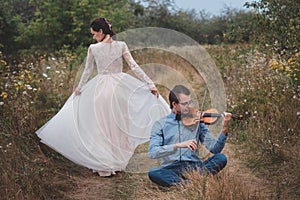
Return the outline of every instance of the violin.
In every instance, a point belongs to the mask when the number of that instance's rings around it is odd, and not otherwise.
[[[212,108],[201,112],[197,108],[189,107],[189,113],[182,115],[182,121],[183,125],[188,126],[186,127],[192,126],[199,123],[204,123],[207,125],[211,125],[217,122],[219,118],[224,117],[224,113],[219,113],[216,109]],[[232,114],[232,116],[231,118],[235,120],[235,119],[239,120],[243,119],[243,115],[238,115]]]

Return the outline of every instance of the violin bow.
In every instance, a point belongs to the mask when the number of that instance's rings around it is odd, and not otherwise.
[[[201,116],[204,109],[204,105],[206,98],[207,92],[207,88],[206,86],[203,99],[200,111],[201,112]],[[198,130],[196,136],[197,146],[199,146],[199,139],[197,141],[198,136],[199,137],[198,132]],[[200,123],[199,124],[200,126]]]
[[[202,112],[204,109],[204,104],[206,99],[207,91],[207,86],[204,93],[204,96],[201,107],[200,111]]]

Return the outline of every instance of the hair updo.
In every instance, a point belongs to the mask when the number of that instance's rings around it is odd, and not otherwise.
[[[90,26],[94,31],[99,32],[101,28],[104,34],[109,34],[111,37],[116,35],[112,30],[112,24],[108,19],[104,18],[98,18],[94,19],[91,23]]]

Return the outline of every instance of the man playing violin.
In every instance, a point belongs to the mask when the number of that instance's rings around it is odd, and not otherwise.
[[[213,137],[204,123],[199,123],[196,129],[193,130],[183,125],[180,116],[189,112],[189,107],[191,100],[191,95],[189,90],[183,85],[177,85],[170,91],[169,98],[171,113],[168,115],[155,122],[152,128],[148,153],[149,157],[154,159],[161,158],[161,167],[155,167],[151,169],[148,174],[151,181],[161,186],[170,186],[180,184],[185,178],[183,174],[191,169],[200,170],[200,174],[208,173],[209,174],[215,174],[222,170],[227,165],[227,158],[221,152],[225,145],[228,136],[227,127],[231,117],[231,113],[225,113],[222,130],[217,139]],[[198,145],[200,141],[213,155],[203,162],[201,160],[198,154]]]

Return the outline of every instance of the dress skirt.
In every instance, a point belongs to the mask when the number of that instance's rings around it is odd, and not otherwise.
[[[77,96],[73,93],[69,98],[60,111],[49,121],[36,132],[41,141],[75,163],[96,171],[124,171],[137,146],[149,140],[153,123],[160,118],[170,113],[170,109],[168,105],[161,96],[158,98],[151,93],[147,84],[126,73],[117,73],[104,75],[99,74],[87,83],[81,90],[81,94]]]

